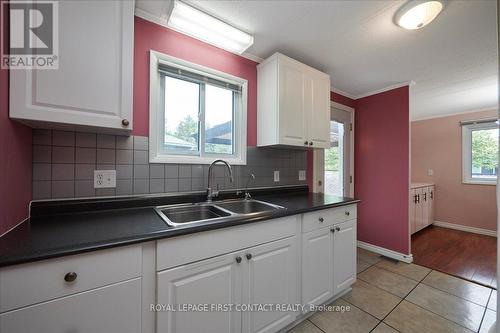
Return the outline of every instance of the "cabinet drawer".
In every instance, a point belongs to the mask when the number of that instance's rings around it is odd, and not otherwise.
[[[0,313],[10,310],[80,292],[141,276],[142,247],[138,245],[116,248],[30,263],[20,265],[10,266],[0,269]],[[66,275],[71,272],[76,273],[76,279],[71,282],[65,281]]]
[[[4,313],[0,315],[0,332],[9,333],[37,333],[41,332],[60,333],[76,332],[81,333],[136,333],[141,331],[141,277],[128,281],[62,298]]]
[[[303,233],[318,229],[335,224],[341,223],[349,220],[356,219],[357,212],[355,204],[345,206],[321,210],[309,213],[303,214],[303,224],[302,231]]]

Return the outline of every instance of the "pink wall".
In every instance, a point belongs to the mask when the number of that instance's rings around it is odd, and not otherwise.
[[[496,230],[496,203],[495,186],[462,184],[461,165],[462,161],[461,134],[460,121],[497,117],[496,111],[488,111],[463,114],[411,122],[411,165],[412,181],[432,182],[436,184],[435,220],[472,227]],[[433,169],[433,176],[427,176],[428,168]]]
[[[25,126],[10,120],[8,116],[9,112],[9,79],[8,70],[0,70],[0,154],[1,158],[0,167],[0,235],[27,217],[28,213],[28,206],[32,196],[32,145],[31,129]],[[8,21],[4,20],[5,23],[3,29],[4,36],[8,37]]]
[[[255,62],[215,47],[169,29],[142,19],[135,16],[134,80],[134,135],[149,136],[149,51],[153,50],[231,74],[248,80],[247,132],[247,141],[249,146],[256,146],[256,123],[257,117],[256,110],[257,74]]]
[[[408,211],[409,179],[409,88],[407,86],[355,100],[355,197],[361,200],[358,206],[358,240],[405,254],[409,253]]]
[[[355,168],[354,172],[355,186],[355,197],[361,200],[358,206],[358,240],[398,252],[409,254],[408,209],[409,181],[409,91],[407,86],[355,100],[331,91],[331,100],[355,108],[355,136],[354,140]],[[311,150],[308,154],[308,185],[312,190],[313,155]]]

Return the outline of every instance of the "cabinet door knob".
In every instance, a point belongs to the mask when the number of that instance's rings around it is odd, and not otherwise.
[[[336,231],[340,231],[341,230],[340,227],[337,226],[335,229]]]
[[[333,234],[335,232],[335,228],[333,227],[331,227],[330,230]]]
[[[240,256],[237,256],[235,259],[237,263],[241,263],[242,259]]]
[[[129,121],[127,119],[123,119],[121,122],[123,126],[127,127],[128,125],[129,127]]]
[[[308,145],[308,143],[310,142],[306,141],[305,140],[304,145]]]
[[[67,272],[69,273],[65,274],[64,279],[67,282],[71,282],[75,281],[77,277],[77,273],[75,272]]]
[[[308,145],[313,146],[313,142],[312,141],[308,143],[310,144]]]
[[[430,194],[430,199],[433,199],[433,191],[431,191]]]
[[[319,222],[323,223],[324,222],[324,218],[323,217],[319,217],[318,221],[319,219]]]
[[[350,215],[350,212],[349,211],[345,211],[345,215],[348,216]]]
[[[247,260],[250,260],[252,258],[252,254],[248,253],[246,255]]]

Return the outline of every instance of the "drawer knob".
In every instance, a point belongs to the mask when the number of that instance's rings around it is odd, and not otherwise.
[[[305,140],[304,145],[308,145],[308,143],[310,142],[306,141]]]
[[[324,218],[323,217],[319,217],[318,221],[319,219],[319,222],[323,223],[324,222]]]
[[[335,229],[336,231],[340,231],[341,230],[340,227],[337,226]]]
[[[247,260],[250,260],[252,258],[252,254],[248,253],[246,255]]]
[[[121,123],[122,123],[122,125],[126,127],[129,126],[129,121],[127,119],[123,119]]]
[[[237,256],[235,259],[237,263],[241,263],[242,259],[240,256]]]
[[[313,142],[312,141],[308,143],[310,144],[308,145],[313,146]]]
[[[333,227],[331,227],[330,230],[333,234],[335,232],[335,228]]]
[[[349,211],[345,211],[345,215],[348,216],[350,215],[350,212]]]
[[[77,273],[75,272],[70,272],[66,274],[65,273],[64,280],[67,282],[71,282],[75,281],[77,277]]]

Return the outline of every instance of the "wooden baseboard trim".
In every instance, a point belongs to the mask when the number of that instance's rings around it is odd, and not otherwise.
[[[412,263],[413,262],[413,258],[412,254],[409,254],[409,255],[401,253],[381,247],[364,242],[360,241],[357,241],[357,246],[363,249],[380,254],[381,255],[398,260],[404,262],[408,263]]]
[[[449,223],[440,221],[434,221],[433,225],[439,227],[447,228],[457,230],[473,233],[490,236],[495,237],[497,237],[497,231],[480,228],[478,228]]]

